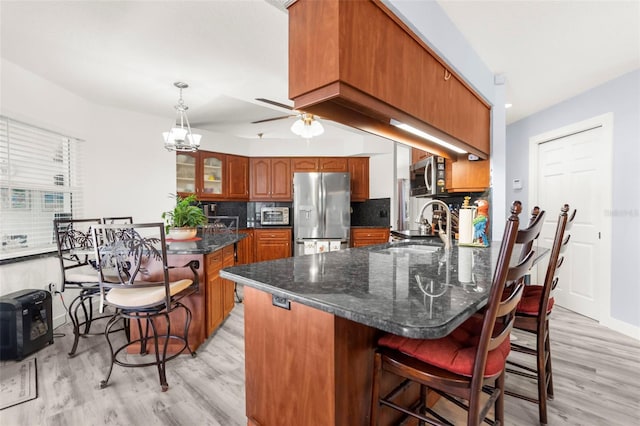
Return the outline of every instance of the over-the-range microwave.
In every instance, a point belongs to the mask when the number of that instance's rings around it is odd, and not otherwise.
[[[443,194],[447,194],[445,180],[445,158],[437,156],[430,156],[410,166],[410,196],[424,197]]]

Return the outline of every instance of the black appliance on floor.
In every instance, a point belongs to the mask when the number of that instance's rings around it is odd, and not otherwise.
[[[28,289],[19,291],[0,297],[0,360],[14,359],[19,360],[39,350],[47,345],[53,343],[52,310],[52,299],[49,291]]]

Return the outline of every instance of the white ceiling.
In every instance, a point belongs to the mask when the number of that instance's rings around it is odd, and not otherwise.
[[[184,102],[190,107],[188,115],[194,126],[240,137],[255,138],[261,132],[265,138],[290,138],[291,118],[260,124],[249,124],[253,121],[287,115],[291,111],[257,102],[254,98],[266,98],[289,105],[287,75],[287,15],[282,5],[286,0],[132,1],[0,1],[0,29],[2,57],[95,103],[173,119],[179,91],[172,86],[174,81],[186,81],[191,87],[183,92]],[[515,121],[634,69],[640,68],[640,0],[622,1],[470,1],[438,0],[442,7],[491,70],[507,76],[507,99],[515,105],[507,113],[508,122]],[[334,123],[326,123],[326,138],[337,138],[352,130]]]

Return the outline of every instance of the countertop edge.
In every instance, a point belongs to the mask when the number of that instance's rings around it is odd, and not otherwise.
[[[423,327],[412,327],[398,324],[387,319],[381,320],[371,316],[359,314],[355,312],[344,309],[338,306],[322,302],[307,296],[301,296],[296,293],[287,291],[258,281],[237,275],[223,269],[219,272],[221,277],[256,289],[279,297],[283,297],[295,302],[359,323],[384,331],[406,337],[417,339],[432,339],[448,334],[462,323],[453,321],[441,327],[433,327],[426,329]],[[466,310],[478,311],[487,301],[476,306],[471,304]]]

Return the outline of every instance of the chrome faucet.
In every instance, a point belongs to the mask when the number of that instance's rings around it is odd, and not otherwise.
[[[424,220],[424,212],[427,207],[433,204],[437,204],[443,206],[446,212],[446,232],[443,232],[442,228],[443,227],[439,226],[439,236],[444,244],[445,250],[450,250],[452,245],[452,241],[451,234],[452,231],[451,226],[451,212],[447,204],[442,201],[438,200],[430,200],[423,206],[420,215],[419,221],[422,223]]]

